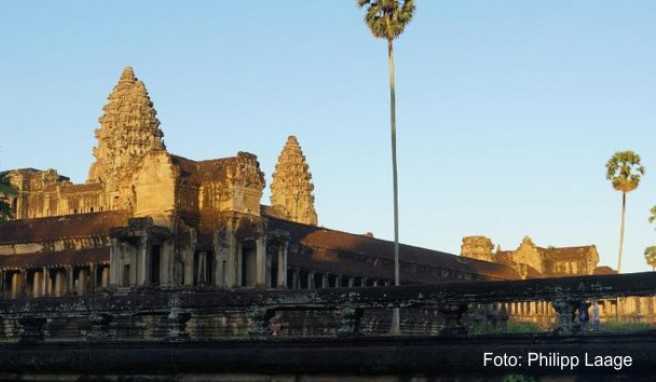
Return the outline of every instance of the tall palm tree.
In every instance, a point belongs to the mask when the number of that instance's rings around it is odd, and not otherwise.
[[[647,264],[651,266],[653,271],[656,271],[656,246],[651,246],[646,248],[644,253]]]
[[[614,154],[606,164],[607,173],[606,178],[611,182],[614,189],[622,193],[622,202],[620,232],[620,240],[618,261],[617,272],[621,273],[621,266],[623,251],[626,204],[626,194],[636,189],[639,185],[641,177],[645,174],[645,169],[640,162],[640,156],[632,151],[622,151]]]
[[[414,0],[356,0],[360,8],[367,7],[364,20],[375,38],[387,39],[388,63],[390,94],[391,145],[392,149],[393,187],[394,209],[394,268],[395,286],[400,286],[399,245],[398,189],[396,145],[396,102],[395,79],[395,68],[393,54],[393,41],[401,35],[413,16],[415,8]],[[392,325],[392,333],[400,333],[400,322],[399,311],[395,308]]]

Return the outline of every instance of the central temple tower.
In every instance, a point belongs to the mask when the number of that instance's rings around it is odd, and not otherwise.
[[[314,207],[314,201],[312,177],[304,155],[296,137],[290,135],[278,159],[273,176],[273,181],[271,185],[271,204],[275,214],[289,220],[310,225],[317,225],[318,221],[317,214]]]
[[[132,67],[128,66],[123,71],[119,81],[110,94],[107,103],[103,109],[103,115],[99,118],[100,128],[94,131],[99,144],[93,149],[93,154],[96,159],[95,163],[91,166],[87,182],[91,183],[101,181],[116,188],[124,177],[131,175],[131,169],[139,165],[146,154],[152,151],[166,149],[162,140],[163,134],[159,127],[161,122],[157,119],[155,109],[143,82],[136,78]]]

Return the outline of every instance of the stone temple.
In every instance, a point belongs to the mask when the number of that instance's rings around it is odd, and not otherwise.
[[[290,135],[284,144],[273,172],[270,204],[262,202],[265,177],[255,154],[240,151],[231,157],[205,160],[192,160],[168,152],[156,110],[143,82],[138,79],[130,66],[123,70],[104,107],[95,134],[97,141],[86,183],[76,185],[55,170],[17,169],[3,173],[16,190],[16,195],[1,195],[11,206],[15,219],[0,225],[0,289],[5,298],[84,295],[94,294],[109,288],[160,287],[284,288],[301,289],[392,285],[393,277],[393,243],[365,234],[348,233],[319,226],[310,169],[297,138]],[[408,245],[400,245],[402,284],[431,284],[449,280],[500,280],[603,273],[611,270],[597,267],[598,255],[594,246],[558,249],[537,247],[527,237],[516,251],[493,251],[491,240],[481,235],[463,238],[461,256]]]
[[[289,137],[283,147],[273,173],[270,205],[262,202],[265,177],[256,156],[244,151],[231,157],[196,161],[167,152],[156,110],[143,82],[137,79],[132,68],[126,67],[109,96],[95,132],[97,143],[93,150],[94,160],[85,184],[75,184],[54,170],[18,169],[5,173],[18,193],[7,197],[12,207],[15,219],[0,226],[0,257],[1,287],[6,296],[54,296],[91,294],[100,288],[154,286],[164,287],[209,285],[229,288],[248,287],[271,288],[309,288],[389,285],[393,278],[392,243],[367,235],[347,233],[318,226],[318,217],[314,205],[314,188],[308,164],[296,137]],[[415,275],[404,283],[431,283],[446,279],[511,279],[517,276],[513,269],[502,264],[461,258],[446,253],[402,245],[402,273]]]

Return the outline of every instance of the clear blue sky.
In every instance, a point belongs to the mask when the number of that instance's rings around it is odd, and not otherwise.
[[[241,150],[257,153],[269,185],[275,161],[287,135],[297,134],[313,171],[320,224],[329,227],[391,239],[392,225],[386,44],[372,38],[354,1],[286,1],[279,2],[213,1],[198,2],[160,1],[25,1],[4,3],[0,17],[0,168],[33,167],[54,168],[78,182],[85,180],[101,108],[124,66],[131,65],[146,85],[157,108],[169,151],[195,160],[230,156]],[[515,248],[527,233],[539,244],[555,246],[597,244],[603,263],[616,267],[620,198],[604,178],[604,164],[614,151],[631,148],[641,154],[647,173],[640,188],[629,195],[625,271],[646,271],[643,248],[656,243],[656,231],[647,224],[648,209],[656,203],[656,1],[439,1],[417,0],[417,15],[396,46],[398,99],[401,241],[458,253],[462,236],[484,233],[505,249]]]

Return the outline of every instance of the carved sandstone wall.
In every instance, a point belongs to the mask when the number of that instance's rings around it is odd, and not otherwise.
[[[41,171],[33,169],[14,170],[9,173],[10,182],[18,191],[16,199],[11,201],[17,219],[26,219],[105,211],[124,211],[134,217],[152,217],[156,224],[173,228],[175,215],[179,213],[202,220],[215,220],[220,212],[235,212],[259,216],[261,198],[264,185],[264,176],[255,155],[241,152],[234,157],[204,161],[195,161],[169,154],[162,140],[163,135],[156,111],[144,84],[137,79],[132,68],[127,66],[123,71],[117,84],[111,93],[99,119],[100,128],[96,130],[97,144],[93,151],[96,160],[90,167],[87,184],[74,184],[54,170]]]
[[[461,255],[465,257],[472,258],[485,261],[494,262],[494,259],[492,253],[493,246],[492,241],[488,238],[484,236],[469,236],[463,238],[461,249]]]

